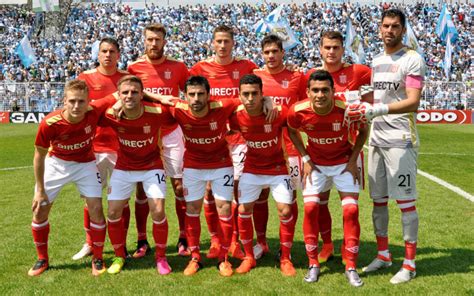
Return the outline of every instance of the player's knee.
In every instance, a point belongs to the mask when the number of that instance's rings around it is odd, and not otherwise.
[[[242,203],[244,204],[239,204],[238,208],[238,212],[241,213],[246,213],[253,212],[254,203]]]
[[[200,214],[201,206],[200,201],[194,201],[192,202],[186,202],[186,212],[190,214]]]
[[[216,202],[216,206],[218,214],[221,215],[229,215],[231,214],[231,210],[232,206],[231,207],[231,202],[219,201],[220,202]]]
[[[119,206],[113,205],[115,206],[111,206],[110,203],[108,209],[107,213],[108,219],[112,220],[116,220],[122,217],[123,208]]]
[[[33,221],[43,221],[43,222],[47,220],[49,215],[49,209],[46,209],[46,207],[42,206],[37,211],[33,212]],[[40,224],[39,222],[38,224]]]
[[[281,207],[278,209],[278,212],[280,219],[284,219],[285,220],[291,217],[292,213],[291,207],[290,205],[286,205]]]

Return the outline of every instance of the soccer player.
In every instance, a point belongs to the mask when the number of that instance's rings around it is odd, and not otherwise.
[[[186,65],[163,54],[166,43],[166,28],[161,24],[154,23],[146,26],[144,30],[145,50],[145,55],[133,63],[128,66],[128,72],[141,78],[146,91],[163,96],[168,96],[179,97],[179,92],[184,89],[184,85],[189,75]],[[182,161],[184,153],[184,147],[182,129],[176,123],[171,126],[162,128],[161,134],[162,138],[163,154],[165,171],[166,175],[170,177],[172,186],[175,194],[175,207],[179,225],[179,238],[177,244],[178,254],[182,256],[188,256],[187,243],[184,225],[186,206],[182,190]],[[137,223],[138,241],[137,250],[133,256],[136,258],[143,257],[149,249],[146,233],[146,225],[148,213],[148,204],[145,198],[137,198],[135,201]],[[142,195],[145,193],[140,191]]]
[[[122,216],[123,209],[137,183],[142,181],[144,191],[147,197],[153,223],[153,235],[156,245],[155,254],[156,268],[159,274],[164,275],[171,273],[171,269],[165,256],[168,232],[168,224],[165,212],[166,184],[163,166],[160,156],[160,148],[158,144],[161,125],[168,125],[174,122],[166,106],[142,101],[143,95],[143,84],[139,78],[129,74],[118,81],[118,94],[123,107],[123,118],[114,117],[113,111],[109,109],[99,124],[113,127],[117,134],[119,143],[118,159],[112,174],[108,191],[108,227],[109,237],[116,256],[107,271],[110,275],[120,273],[125,262],[126,255],[124,246],[126,238]]]
[[[334,81],[335,95],[343,95],[347,103],[354,103],[360,101],[360,90],[365,86],[369,86],[371,77],[371,69],[365,65],[357,64],[347,64],[342,61],[344,53],[344,40],[342,34],[336,31],[324,31],[321,36],[319,49],[323,62],[322,69],[328,71],[331,75]],[[330,194],[330,190],[320,194],[319,213],[319,227],[321,236],[323,243],[321,252],[319,254],[319,262],[323,263],[333,257],[334,247],[332,240],[332,221],[328,205]],[[359,162],[359,167],[363,173],[363,152],[361,151]],[[371,100],[370,96],[364,93],[363,100],[367,102]],[[307,80],[311,74],[317,69],[310,69],[306,75]],[[341,247],[341,254],[344,262],[344,244]],[[353,137],[357,136],[354,133]]]
[[[396,284],[409,281],[416,276],[415,258],[418,235],[418,216],[416,208],[417,191],[416,187],[417,159],[419,140],[415,124],[416,120],[415,113],[419,104],[426,68],[423,58],[415,51],[408,48],[401,42],[406,31],[404,13],[397,9],[383,11],[380,31],[384,47],[384,52],[374,58],[372,68],[373,73],[372,82],[374,89],[374,105],[363,104],[354,107],[348,112],[349,118],[368,121],[372,120],[369,144],[369,160],[368,169],[370,194],[373,201],[373,209],[372,216],[378,251],[377,257],[367,266],[363,268],[363,272],[371,272],[391,266],[392,262],[388,246],[388,199],[395,199],[401,211],[403,238],[405,242],[405,257],[401,270],[391,278],[390,282]]]
[[[37,276],[44,272],[49,266],[48,246],[48,237],[50,228],[48,218],[52,205],[63,186],[69,183],[75,183],[81,195],[86,201],[90,215],[90,233],[93,256],[92,265],[92,275],[97,276],[105,272],[105,267],[102,257],[103,246],[105,238],[106,227],[102,209],[101,196],[102,187],[101,180],[95,161],[92,146],[97,124],[101,114],[116,99],[101,100],[93,102],[89,105],[88,90],[86,83],[79,80],[73,80],[66,83],[63,109],[50,113],[40,124],[35,142],[34,167],[36,186],[32,206],[33,214],[32,229],[33,237],[39,259],[27,274],[31,276]]]
[[[309,269],[304,279],[308,282],[317,282],[320,271],[318,257],[318,217],[320,194],[329,190],[334,184],[338,190],[342,205],[346,268],[345,274],[351,286],[360,287],[363,283],[356,270],[356,261],[358,256],[360,229],[358,218],[358,206],[359,186],[361,178],[357,165],[357,159],[367,137],[367,127],[361,127],[354,144],[350,142],[350,131],[344,124],[345,103],[334,95],[334,82],[329,72],[322,70],[317,70],[309,76],[307,92],[308,99],[294,104],[288,112],[288,128],[291,139],[302,156],[304,163],[303,182],[304,214],[303,229],[307,255],[309,259]],[[308,147],[304,147],[303,143],[296,133],[298,129],[306,133],[308,137]]]
[[[262,79],[254,74],[244,75],[240,82],[239,94],[242,103],[229,121],[231,129],[239,130],[247,142],[248,150],[246,156],[243,173],[240,180],[238,189],[239,197],[239,212],[238,219],[240,236],[246,255],[240,266],[236,269],[236,273],[246,273],[256,266],[253,249],[253,235],[252,214],[254,206],[263,188],[269,186],[276,201],[280,222],[280,245],[281,249],[280,268],[283,275],[288,276],[296,276],[296,271],[290,259],[290,252],[292,246],[296,221],[292,212],[291,206],[293,198],[291,182],[283,150],[283,139],[282,135],[283,129],[286,125],[286,114],[287,110],[285,106],[281,106],[282,113],[271,123],[267,122],[263,113]]]
[[[276,105],[284,106],[288,108],[298,101],[306,98],[306,90],[304,75],[300,72],[287,69],[284,63],[284,58],[285,52],[283,48],[283,41],[277,36],[272,34],[265,37],[261,42],[262,53],[265,64],[264,68],[254,70],[254,73],[262,79],[263,83],[263,95],[270,97]],[[259,198],[255,203],[253,209],[253,216],[257,238],[257,243],[254,247],[254,255],[257,260],[270,251],[266,239],[266,233],[268,218],[268,189],[263,189]],[[298,213],[298,208],[296,200],[297,194],[296,190],[301,188],[301,159],[299,153],[294,146],[289,137],[287,128],[283,126],[283,133],[286,155],[287,153],[293,191],[292,214],[296,224]]]
[[[256,64],[249,60],[234,57],[232,53],[235,44],[233,29],[225,25],[219,25],[214,29],[213,34],[212,45],[215,55],[209,59],[199,62],[191,68],[190,74],[203,76],[209,81],[210,87],[210,98],[214,100],[221,100],[231,98],[238,98],[239,82],[242,77],[247,74],[251,74],[253,70],[258,68]],[[209,258],[216,258],[219,251],[219,241],[217,236],[218,228],[216,208],[213,199],[212,195],[207,191],[204,208],[209,232],[211,236],[211,246],[207,256]],[[234,179],[237,189],[238,183],[238,179],[242,172],[246,149],[245,140],[238,134],[227,135],[227,139],[232,156],[234,171]],[[235,230],[230,251],[231,255],[236,258],[242,259],[244,255],[238,242],[237,217],[237,199],[232,206]],[[236,191],[233,195],[237,198]]]
[[[120,48],[118,42],[113,38],[107,37],[100,40],[98,57],[99,65],[97,68],[85,71],[78,75],[78,79],[86,82],[89,92],[89,99],[92,101],[99,100],[117,91],[117,83],[119,79],[128,74],[126,71],[119,70],[117,67],[120,56]],[[118,143],[115,133],[111,128],[97,127],[96,135],[93,141],[93,148],[96,159],[97,165],[101,178],[103,188],[107,187],[107,181],[111,174],[117,158]],[[86,232],[86,241],[81,250],[72,257],[73,260],[78,260],[92,253],[92,243],[90,233],[90,219],[87,205],[84,208],[84,228]],[[129,217],[129,209],[127,208]]]

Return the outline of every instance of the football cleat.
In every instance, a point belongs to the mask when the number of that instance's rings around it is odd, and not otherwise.
[[[43,272],[49,268],[48,260],[44,259],[41,259],[37,260],[32,268],[28,271],[28,275],[31,276],[38,276],[43,273]]]
[[[229,250],[229,255],[234,258],[241,260],[245,257],[245,255],[241,249],[239,242],[232,242],[230,247]]]
[[[292,262],[288,259],[282,259],[280,262],[280,268],[282,275],[287,276],[294,276],[296,275],[296,271],[294,267]]]
[[[191,255],[191,254],[188,248],[187,239],[185,238],[179,238],[178,240],[177,247],[176,245],[178,254],[180,256],[186,257]]]
[[[304,278],[304,281],[310,283],[317,282],[319,278],[320,272],[320,268],[314,265],[313,265],[309,267],[307,273]]]
[[[166,257],[161,257],[156,260],[156,266],[157,270],[160,275],[165,275],[170,274],[172,270],[170,266],[167,261]]]
[[[392,265],[392,261],[390,259],[386,260],[381,259],[380,256],[378,256],[367,266],[362,268],[362,271],[365,273],[377,271],[377,270],[387,268],[391,266]]]
[[[402,268],[390,279],[390,283],[394,284],[398,284],[407,282],[416,277],[416,271],[411,271],[405,268]]]
[[[334,246],[332,242],[331,243],[325,244],[323,244],[321,252],[318,255],[318,260],[320,263],[324,263],[333,258],[334,250]]]
[[[151,249],[149,244],[147,240],[139,240],[137,243],[137,248],[135,252],[134,252],[132,256],[134,259],[138,259],[143,257],[147,255],[150,251]]]
[[[218,265],[219,272],[221,276],[228,277],[232,276],[233,272],[231,263],[228,261],[227,260],[220,262]]]
[[[93,259],[92,262],[92,275],[95,276],[99,276],[106,272],[106,268],[104,263],[102,259]]]
[[[79,252],[75,254],[72,258],[72,259],[76,261],[81,259],[87,256],[92,255],[92,247],[87,243],[85,243]]]
[[[244,257],[243,260],[238,268],[235,269],[236,273],[242,274],[250,272],[250,270],[256,266],[256,259],[255,259],[251,257]]]
[[[216,241],[212,241],[211,239],[211,245],[208,252],[206,256],[209,259],[214,259],[219,257],[220,249],[220,244]]]
[[[192,258],[189,262],[187,266],[184,270],[184,272],[183,272],[185,276],[189,276],[193,275],[199,271],[202,267],[202,265],[197,258]]]
[[[354,269],[350,269],[345,271],[345,275],[350,285],[354,287],[360,287],[363,285],[363,281],[360,278],[356,270]]]
[[[107,269],[107,272],[110,274],[116,274],[120,273],[125,263],[125,258],[120,257],[116,257],[114,258],[113,258],[111,266]]]
[[[268,253],[269,253],[269,247],[267,243],[265,242],[263,243],[257,242],[257,244],[253,247],[254,257],[257,260],[261,258]]]

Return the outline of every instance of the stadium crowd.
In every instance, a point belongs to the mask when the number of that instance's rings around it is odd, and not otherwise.
[[[74,8],[69,17],[62,35],[55,40],[44,38],[38,27],[41,22],[41,15],[26,11],[24,7],[6,6],[0,8],[1,24],[3,31],[0,35],[3,45],[0,49],[0,80],[15,81],[59,82],[74,78],[81,72],[94,67],[91,51],[94,42],[106,36],[112,36],[118,39],[122,47],[120,69],[126,69],[127,65],[143,53],[141,38],[144,26],[150,22],[160,22],[170,29],[170,36],[166,52],[171,56],[184,61],[188,67],[211,55],[210,43],[212,29],[221,23],[232,24],[236,29],[236,54],[250,59],[262,65],[258,44],[262,37],[255,33],[253,25],[275,8],[276,4],[256,6],[242,3],[225,5],[169,7],[148,6],[141,12],[120,4],[93,4],[87,7]],[[366,64],[370,64],[373,56],[379,53],[382,45],[378,33],[378,21],[383,10],[391,6],[390,4],[360,6],[356,4],[331,4],[314,2],[301,6],[293,5],[285,7],[285,14],[302,44],[287,53],[287,62],[308,70],[321,64],[318,48],[319,32],[332,29],[344,32],[346,18],[350,17],[358,33],[365,37]],[[436,81],[445,80],[442,65],[445,48],[441,43],[435,32],[436,25],[441,8],[435,5],[426,3],[419,3],[415,5],[404,5],[403,10],[407,12],[410,23],[418,37],[428,68],[426,79]],[[454,53],[450,80],[457,81],[470,82],[474,74],[472,51],[473,36],[471,31],[474,8],[472,4],[455,4],[450,7],[459,36]],[[35,32],[30,39],[39,62],[26,70],[15,52],[15,47],[24,35],[29,32]],[[369,20],[363,29],[358,20],[368,18]],[[357,18],[360,14],[365,18]]]

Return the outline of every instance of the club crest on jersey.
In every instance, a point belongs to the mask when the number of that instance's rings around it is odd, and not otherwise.
[[[241,126],[240,129],[241,132],[244,133],[248,132],[248,127],[244,126]]]
[[[343,74],[339,76],[339,82],[342,84],[346,84],[347,82],[347,76],[344,74]]]
[[[341,130],[341,123],[339,122],[335,122],[333,123],[332,124],[332,130],[336,132]]]
[[[90,125],[87,125],[84,129],[85,133],[87,134],[91,133],[92,129]]]
[[[98,91],[100,91],[102,88],[103,87],[99,84],[95,85],[92,86],[93,90]]]
[[[217,122],[216,121],[212,121],[209,123],[210,129],[211,130],[217,130],[218,128]]]
[[[238,80],[240,77],[240,72],[238,70],[234,70],[232,74],[233,79]]]
[[[187,130],[191,130],[192,129],[192,125],[190,124],[185,124],[184,123],[183,128]]]
[[[147,125],[146,125],[144,126],[143,127],[143,133],[148,134],[151,132],[151,126]]]
[[[287,80],[283,80],[281,83],[281,87],[285,89],[287,89],[289,86],[289,81]]]
[[[117,130],[119,133],[125,133],[125,128],[123,127],[118,127]]]
[[[168,68],[164,73],[164,77],[165,79],[170,80],[171,78],[171,74],[172,74],[170,70]]]
[[[264,132],[266,133],[270,133],[272,130],[272,125],[270,124],[265,124],[264,127]]]

